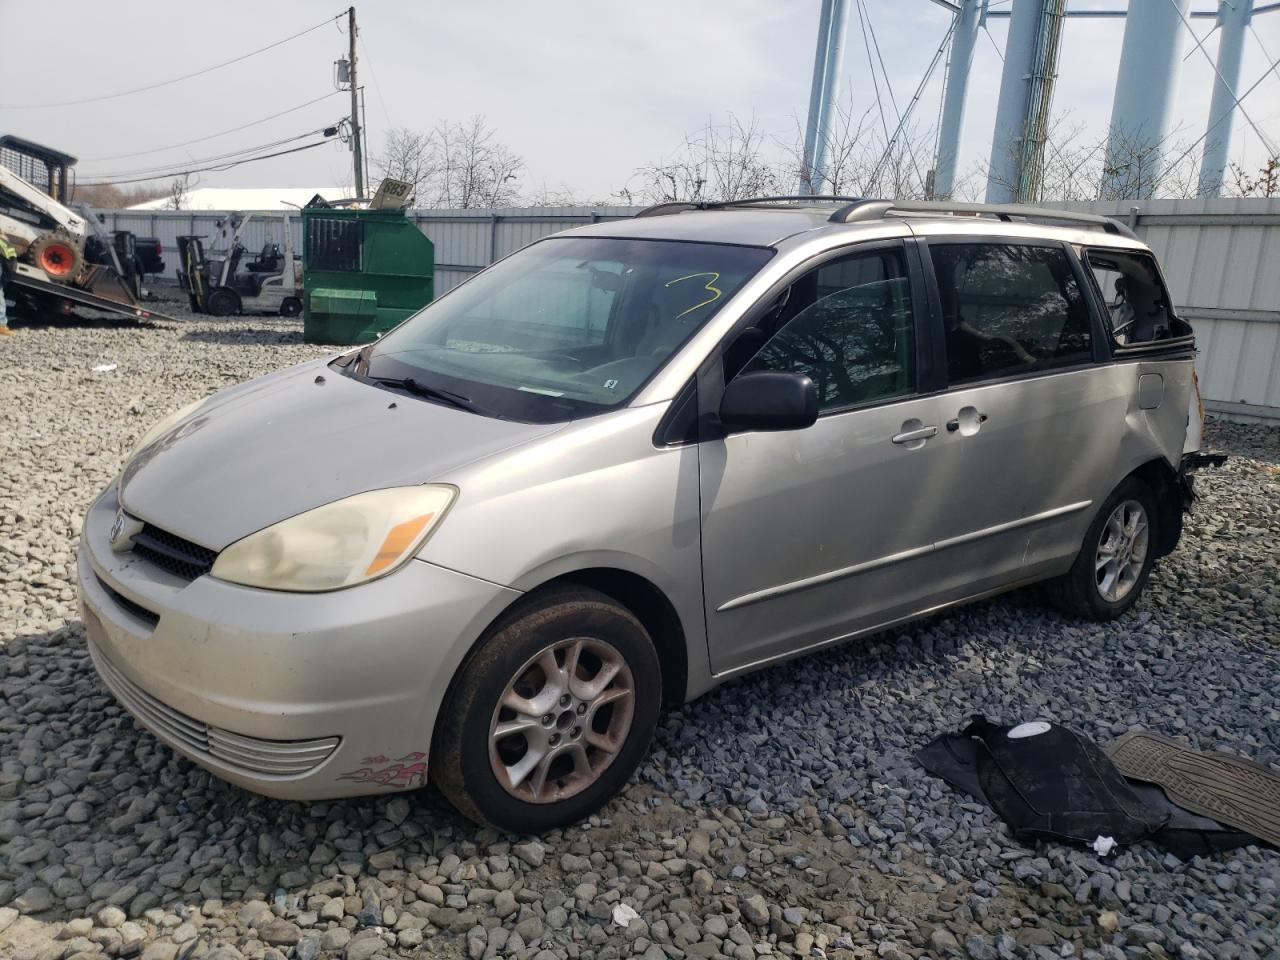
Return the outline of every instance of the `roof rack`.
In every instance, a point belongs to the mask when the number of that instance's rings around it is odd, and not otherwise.
[[[1016,204],[988,204],[944,201],[896,201],[872,199],[864,199],[851,202],[833,212],[828,222],[844,224],[882,219],[891,212],[946,215],[988,216],[1007,222],[1022,220],[1033,222],[1059,222],[1096,228],[1109,233],[1137,239],[1136,234],[1127,225],[1106,216]]]
[[[789,203],[793,204],[814,203],[838,203],[850,205],[860,202],[862,198],[834,195],[775,195],[724,201],[672,201],[656,204],[646,208],[634,215],[637,218],[667,215],[696,210],[716,210],[734,207]]]

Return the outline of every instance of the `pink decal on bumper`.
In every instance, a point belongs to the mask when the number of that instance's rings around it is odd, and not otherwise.
[[[384,755],[362,758],[361,762],[364,766],[352,771],[340,774],[338,780],[372,783],[385,786],[414,789],[426,786],[427,773],[426,754],[421,752],[413,752],[394,760]]]

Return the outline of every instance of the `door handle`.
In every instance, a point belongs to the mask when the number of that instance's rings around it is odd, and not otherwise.
[[[967,429],[964,435],[970,435],[976,432],[980,425],[988,420],[988,416],[969,407],[965,407],[961,412],[961,417],[950,419],[945,425],[948,432],[956,432],[961,430],[962,420]]]
[[[938,431],[937,427],[933,425],[929,425],[906,431],[893,436],[891,439],[894,444],[908,444],[919,441],[924,441],[937,435]]]

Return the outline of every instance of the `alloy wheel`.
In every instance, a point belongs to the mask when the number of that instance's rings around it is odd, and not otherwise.
[[[595,638],[577,637],[550,644],[526,662],[507,685],[494,712],[488,741],[490,764],[495,777],[507,793],[529,803],[551,803],[571,797],[593,784],[616,757],[630,732],[635,706],[633,675],[624,658],[611,644]]]
[[[1116,506],[1104,525],[1095,556],[1095,573],[1097,588],[1103,599],[1110,603],[1117,603],[1130,593],[1140,577],[1146,560],[1149,537],[1149,524],[1145,508],[1137,500],[1126,500]]]

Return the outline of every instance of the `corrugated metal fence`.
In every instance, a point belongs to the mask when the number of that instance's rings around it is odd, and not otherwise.
[[[1159,255],[1178,311],[1195,325],[1199,349],[1198,372],[1207,407],[1221,413],[1280,421],[1280,199],[1224,199],[1220,200],[1156,200],[1133,202],[1067,203],[1051,205],[1067,209],[1101,213],[1126,219]],[[436,291],[441,294],[495,260],[539,238],[576,225],[629,217],[637,207],[549,207],[488,210],[419,209],[408,214],[435,243],[437,264]],[[176,237],[183,234],[213,236],[224,212],[104,211],[107,226],[161,239],[170,278],[177,260]],[[257,214],[241,238],[250,251],[282,238],[280,214]],[[301,250],[300,223],[296,214],[290,217],[296,250]]]

